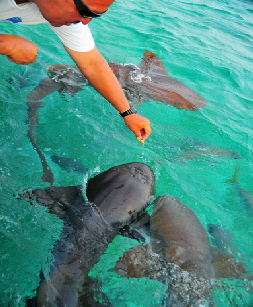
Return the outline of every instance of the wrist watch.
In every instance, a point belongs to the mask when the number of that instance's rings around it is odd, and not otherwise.
[[[131,108],[126,111],[125,111],[121,113],[119,113],[122,118],[123,116],[123,118],[129,115],[137,113],[137,110],[135,108],[131,107]]]

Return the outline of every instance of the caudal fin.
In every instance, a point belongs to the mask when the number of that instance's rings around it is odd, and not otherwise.
[[[82,174],[87,175],[88,169],[88,168],[83,165],[83,164],[79,162],[76,159],[70,158],[61,157],[54,155],[51,156],[52,161],[65,170],[69,172],[72,171],[77,172]]]

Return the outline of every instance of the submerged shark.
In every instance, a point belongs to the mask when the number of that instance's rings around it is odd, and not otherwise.
[[[248,269],[244,263],[240,262],[236,259],[236,256],[239,256],[236,247],[233,242],[233,237],[232,233],[228,230],[223,228],[219,225],[212,224],[208,224],[208,231],[211,235],[212,242],[215,246],[211,246],[212,257],[212,261],[215,271],[215,279],[226,278],[230,279],[233,278],[247,280],[252,280],[253,278],[252,274],[248,270]]]
[[[58,157],[60,156],[53,155],[52,157],[51,155],[51,160],[65,170],[69,172],[71,171],[86,175],[88,172],[88,168],[86,167],[81,163],[75,159],[63,157]]]
[[[42,181],[50,183],[52,186],[54,182],[54,176],[52,172],[44,155],[40,149],[36,141],[36,132],[35,128],[38,123],[38,110],[43,106],[40,100],[47,96],[48,92],[54,92],[57,86],[60,90],[60,85],[54,82],[51,78],[48,77],[43,79],[40,83],[39,91],[34,91],[30,93],[27,97],[28,101],[28,117],[27,121],[28,125],[28,131],[27,135],[38,155],[40,159],[42,166],[43,173],[42,177]],[[68,171],[69,168],[79,173],[83,173],[83,174],[87,173],[87,169],[83,165],[77,161],[73,161],[73,159],[65,158],[63,157],[51,156],[52,161],[57,164],[61,167]]]
[[[203,157],[207,159],[209,158],[212,159],[216,157],[220,158],[231,159],[239,159],[241,158],[239,153],[235,151],[231,151],[225,148],[218,147],[204,146],[191,146],[193,147],[189,149],[184,151],[178,155],[174,157],[173,156],[173,161],[177,161],[182,162],[186,160],[188,160],[199,159]]]
[[[116,264],[115,269],[119,275],[138,278],[143,277],[148,277],[152,279],[158,280],[168,286],[167,295],[162,306],[206,306],[208,302],[208,306],[212,306],[211,281],[214,277],[214,272],[208,236],[195,214],[178,200],[169,196],[163,196],[157,198],[154,203],[153,213],[151,217],[150,226],[150,244],[137,246],[131,249],[123,255]]]
[[[168,104],[180,109],[197,110],[207,105],[206,101],[193,90],[169,75],[163,63],[150,51],[145,51],[141,63],[137,66],[133,64],[111,62],[109,65],[116,76],[124,91],[128,99],[133,106],[138,106],[146,101],[153,100]],[[29,123],[28,137],[39,156],[42,164],[43,172],[42,180],[53,184],[54,180],[53,175],[47,162],[45,157],[36,142],[35,128],[37,124],[37,115],[38,111],[42,106],[41,100],[57,90],[60,93],[67,93],[73,96],[80,91],[86,86],[90,85],[87,79],[76,66],[68,65],[60,65],[46,66],[49,76],[42,79],[39,84],[27,95],[28,105],[28,125]]]
[[[48,164],[44,155],[37,144],[36,139],[36,135],[35,128],[38,122],[37,118],[38,116],[38,111],[42,106],[42,104],[38,101],[36,101],[28,100],[28,117],[27,121],[28,125],[28,131],[27,136],[31,142],[39,157],[42,165],[43,172],[42,181],[50,183],[52,185],[54,181],[54,176]]]
[[[40,81],[39,86],[34,90],[28,94],[27,98],[28,110],[28,116],[27,120],[28,126],[28,131],[27,135],[32,144],[34,148],[38,154],[41,161],[43,172],[42,181],[50,183],[52,185],[54,181],[54,176],[47,162],[45,157],[37,144],[36,139],[36,135],[35,128],[38,123],[38,110],[44,105],[39,101],[48,95],[48,94],[60,89],[61,85],[57,83],[48,76]]]
[[[168,104],[180,109],[197,110],[207,105],[205,100],[193,90],[179,81],[169,75],[167,69],[155,54],[150,51],[145,51],[141,63],[137,66],[130,63],[121,63],[113,62],[108,64],[116,76],[124,91],[128,100],[135,106],[140,106],[143,102],[153,100]],[[90,85],[88,81],[77,67],[69,65],[49,65],[47,69],[51,78],[59,85],[55,87],[55,91],[66,92],[73,96],[77,92],[81,90],[85,86]],[[39,85],[34,91],[40,91]]]
[[[224,249],[220,250],[221,244],[219,240],[221,234],[215,225],[209,225],[209,230],[218,245],[215,247],[210,245],[209,239],[207,234],[194,212],[178,200],[169,196],[163,196],[157,198],[154,203],[153,213],[150,220],[150,243],[137,246],[124,253],[115,266],[115,270],[119,275],[136,278],[148,277],[148,278],[160,281],[168,286],[167,295],[163,302],[163,306],[214,306],[212,295],[212,285],[216,278],[235,278],[252,280],[251,276],[247,276],[245,265],[237,261],[235,257],[224,251]]]
[[[90,306],[110,306],[108,299],[101,305],[92,297],[92,292],[89,288],[90,279],[87,274],[106,250],[108,245],[119,232],[122,227],[128,224],[146,208],[152,200],[154,192],[154,176],[152,171],[147,165],[140,163],[130,163],[114,167],[96,176],[88,181],[86,192],[87,200],[84,195],[83,186],[51,187],[29,191],[20,196],[34,200],[39,204],[48,207],[50,213],[55,214],[64,221],[62,232],[52,251],[54,258],[48,278],[41,275],[41,281],[37,291],[36,297],[27,301],[27,306],[50,307],[56,307],[63,306],[67,307]]]
[[[253,213],[253,195],[251,194],[247,191],[243,189],[242,188],[240,184],[239,185],[238,176],[240,171],[239,167],[236,167],[235,173],[231,179],[225,180],[229,183],[232,184],[232,185],[237,192],[239,197],[240,197],[241,201],[242,204],[249,214],[252,215]]]

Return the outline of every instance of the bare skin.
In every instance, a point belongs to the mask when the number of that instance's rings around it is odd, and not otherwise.
[[[5,34],[1,34],[0,37],[0,54],[5,55],[6,55],[9,60],[17,64],[27,65],[36,61],[38,49],[38,46],[24,38],[14,35]]]
[[[117,79],[106,61],[96,48],[88,52],[76,52],[64,46],[66,50],[82,72],[97,91],[114,106],[117,111],[121,113],[131,108]],[[74,0],[56,0],[52,1],[44,0],[32,0],[28,1],[22,0],[16,0],[17,4],[28,2],[32,2],[35,3],[44,17],[52,26],[59,27],[63,25],[70,25],[74,22],[78,21],[87,24],[93,19],[91,18],[85,18],[80,15],[73,1]],[[151,130],[149,120],[137,114],[131,114],[124,118],[125,123],[130,130],[134,133],[138,141],[142,142],[149,137]],[[109,7],[115,0],[85,0],[85,4],[94,12],[101,13],[107,10]],[[12,61],[18,64],[24,64],[15,61],[15,58],[11,58]],[[0,47],[0,54],[3,54]],[[1,40],[2,35],[0,35],[0,44]],[[31,63],[35,60],[34,59],[31,59]],[[25,62],[27,65],[27,58]]]
[[[93,18],[83,18],[78,12],[73,0],[56,0],[52,1],[34,0],[29,1],[36,4],[44,18],[49,21],[52,26],[59,27],[63,25],[69,25],[74,22],[78,21],[84,24],[88,24]],[[92,6],[88,7],[95,12],[101,12],[105,11],[108,7],[107,5],[103,6]],[[101,8],[101,11],[98,10]]]
[[[130,107],[128,102],[117,79],[106,61],[96,48],[88,52],[83,53],[74,51],[69,49],[66,46],[65,48],[77,65],[82,72],[87,78],[92,86],[106,99],[121,113],[129,109]],[[144,141],[148,137],[151,132],[149,120],[137,114],[132,114],[124,117],[125,123],[128,127],[135,135],[138,141]],[[97,82],[98,78],[97,77],[97,71],[99,71],[99,82]]]

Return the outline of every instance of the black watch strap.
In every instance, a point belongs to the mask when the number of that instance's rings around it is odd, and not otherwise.
[[[123,118],[129,115],[137,113],[137,110],[136,109],[132,107],[133,108],[131,108],[124,112],[120,113],[119,113],[122,118],[123,116]]]

